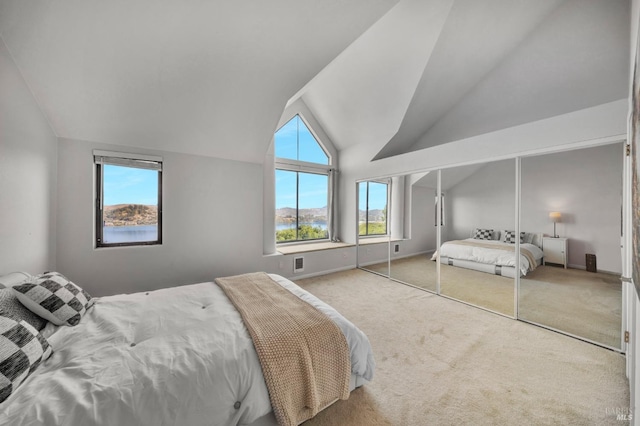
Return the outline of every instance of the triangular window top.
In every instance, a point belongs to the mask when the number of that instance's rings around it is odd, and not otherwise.
[[[280,158],[329,165],[329,157],[299,115],[296,115],[275,133],[275,156]]]

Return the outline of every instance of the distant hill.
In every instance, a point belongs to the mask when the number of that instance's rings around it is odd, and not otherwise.
[[[325,222],[327,221],[327,206],[320,208],[299,209],[300,222],[308,223]],[[295,222],[296,214],[296,209],[289,207],[276,209],[276,223],[288,223]]]
[[[131,204],[119,204],[115,205],[104,206],[103,217],[105,227],[106,226],[125,226],[148,225],[157,225],[157,206],[153,205]]]
[[[372,209],[374,210],[369,210],[369,221],[372,222],[383,222],[385,219],[385,214],[384,210],[380,209]],[[365,222],[366,220],[366,211],[362,210],[359,210],[359,221],[361,222]]]

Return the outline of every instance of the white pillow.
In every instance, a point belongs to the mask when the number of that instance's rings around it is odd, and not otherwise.
[[[33,278],[31,275],[25,272],[13,272],[6,275],[0,277],[0,288],[11,287],[28,281]]]
[[[88,293],[62,275],[56,272],[51,272],[36,276],[29,282],[11,287],[20,301],[31,311],[57,325],[67,325],[72,326],[77,325],[87,309],[93,305],[94,301]]]

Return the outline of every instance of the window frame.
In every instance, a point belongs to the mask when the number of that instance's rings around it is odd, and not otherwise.
[[[276,245],[293,244],[297,244],[309,242],[329,241],[329,230],[327,227],[327,237],[315,239],[299,239],[299,173],[322,175],[327,176],[327,224],[329,227],[329,216],[332,214],[329,211],[329,201],[332,195],[331,179],[329,177],[330,173],[333,168],[333,158],[313,129],[301,113],[297,113],[284,123],[274,134],[274,154],[277,150],[275,144],[275,134],[291,121],[297,117],[302,121],[317,143],[327,157],[327,164],[310,162],[288,158],[278,157],[274,156],[274,177],[278,170],[292,172],[296,172],[296,240],[277,241],[277,231],[273,231],[276,236]],[[277,183],[274,187],[274,196],[277,189]],[[274,206],[274,213],[278,207]]]
[[[365,238],[387,236],[389,235],[389,219],[388,215],[389,205],[390,200],[389,193],[391,186],[391,181],[380,181],[375,180],[371,181],[362,181],[357,183],[360,185],[366,182],[366,188],[365,195],[366,199],[365,206],[365,234],[361,234],[359,229],[360,225],[358,223],[358,237]],[[385,204],[387,211],[385,215],[385,233],[375,234],[369,234],[369,183],[375,183],[379,184],[386,185],[386,204]],[[357,208],[359,211],[359,204]]]
[[[296,213],[296,239],[283,241],[278,241],[276,236],[276,244],[281,244],[296,243],[316,241],[326,241],[329,239],[328,234],[328,227],[326,232],[327,236],[323,238],[303,239],[299,239],[299,228],[300,226],[299,221],[300,217],[299,210],[300,210],[299,205],[300,177],[300,173],[327,176],[327,222],[329,213],[328,208],[330,194],[329,193],[329,173],[316,170],[312,171],[304,170],[294,170],[282,168],[276,168],[276,172],[278,170],[296,173],[296,207],[295,205]]]
[[[95,221],[94,240],[95,248],[118,247],[145,246],[162,245],[162,213],[163,209],[162,204],[162,189],[163,161],[162,157],[156,156],[115,152],[94,150],[93,154],[95,170],[95,194],[94,213]],[[158,179],[157,188],[158,203],[157,208],[157,239],[150,241],[140,241],[130,242],[108,243],[103,243],[104,203],[104,165],[113,165],[117,166],[150,170],[156,170]]]

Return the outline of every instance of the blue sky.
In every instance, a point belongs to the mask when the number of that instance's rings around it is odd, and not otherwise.
[[[136,204],[157,205],[158,181],[158,172],[154,170],[141,169],[135,168],[111,165],[104,165],[104,205],[127,204]]]
[[[279,129],[275,134],[275,156],[277,157],[317,163],[327,165],[328,163],[328,157],[300,117],[297,115]]]
[[[328,157],[299,116],[296,116],[275,133],[275,157],[318,163],[328,165]],[[300,209],[309,208],[318,208],[327,206],[328,176],[300,172],[299,177],[298,201]],[[296,172],[281,170],[276,170],[276,208],[290,207],[296,208]]]
[[[375,182],[369,182],[369,210],[384,209],[387,203],[387,185]],[[366,194],[367,182],[361,182],[359,185],[359,210],[366,210],[367,202]]]
[[[300,173],[299,182],[299,209],[327,207],[328,201],[327,197],[328,183],[328,177],[324,175]],[[276,170],[276,208],[290,207],[295,209],[296,205],[296,172],[281,170]]]

